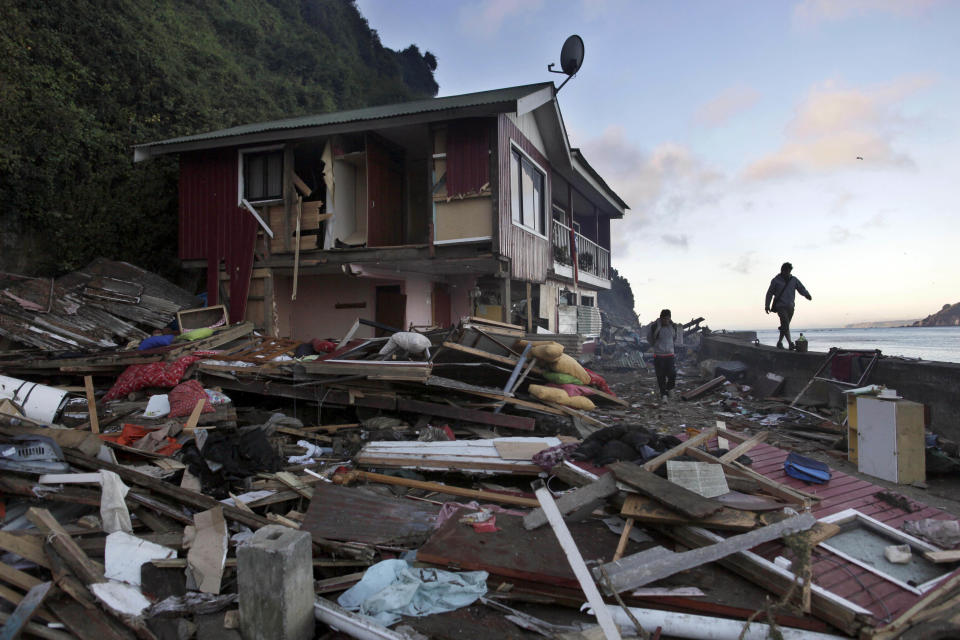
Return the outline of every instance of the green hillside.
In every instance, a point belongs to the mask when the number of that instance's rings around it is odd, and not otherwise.
[[[166,274],[176,270],[176,159],[164,159],[133,165],[132,144],[264,120],[436,96],[435,57],[412,46],[399,52],[385,48],[351,0],[140,0],[47,0],[43,2],[0,0],[0,122],[0,223],[0,270],[50,275],[80,267],[98,255],[129,261]]]

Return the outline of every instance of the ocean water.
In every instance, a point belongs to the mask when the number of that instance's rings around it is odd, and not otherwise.
[[[791,327],[791,337],[795,340],[802,331],[809,344],[809,351],[827,352],[831,347],[872,350],[879,348],[884,356],[898,356],[935,361],[960,363],[960,327],[871,328],[867,329],[807,329]],[[757,331],[759,341],[765,345],[775,345],[780,334],[776,329]]]

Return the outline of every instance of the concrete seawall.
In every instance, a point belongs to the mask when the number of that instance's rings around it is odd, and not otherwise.
[[[867,382],[874,384],[882,384],[897,390],[905,398],[928,405],[930,414],[930,430],[953,441],[960,441],[960,364],[883,357],[876,365]],[[705,336],[701,343],[699,359],[738,360],[750,366],[751,383],[769,372],[784,376],[785,380],[784,396],[792,398],[805,386],[828,355],[824,352],[798,353],[720,336]],[[828,383],[816,382],[804,397],[813,400],[824,401],[837,394]]]

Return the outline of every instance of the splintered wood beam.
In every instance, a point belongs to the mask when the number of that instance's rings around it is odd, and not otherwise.
[[[643,469],[652,472],[667,462],[684,454],[690,447],[697,447],[711,440],[717,433],[717,428],[713,427],[705,430],[670,449],[643,464]]]
[[[666,507],[650,498],[636,494],[631,494],[626,497],[621,512],[621,516],[649,525],[677,526],[682,525],[692,525],[721,530],[746,531],[753,529],[758,523],[757,515],[752,512],[725,507],[703,519],[692,519]]]
[[[42,583],[38,581],[36,585],[32,587],[16,607],[0,631],[0,640],[16,640],[28,624],[30,619],[41,605],[49,592],[52,585],[50,581]]]
[[[599,480],[583,487],[577,488],[562,495],[556,502],[556,506],[560,513],[565,516],[583,510],[590,512],[605,498],[617,493],[616,481],[613,475],[608,473],[601,476]],[[524,516],[523,525],[528,530],[533,530],[548,523],[546,515],[540,507]]]
[[[46,535],[49,542],[53,548],[63,559],[69,567],[85,585],[105,581],[103,566],[89,558],[48,510],[35,507],[31,507],[26,514],[27,519]]]
[[[84,377],[85,392],[88,406],[89,420],[90,426],[92,433],[99,433],[100,431],[92,376],[88,375]]]
[[[720,462],[732,462],[741,456],[745,454],[755,446],[765,441],[769,435],[769,431],[761,431],[724,454],[719,458]]]
[[[656,547],[595,568],[594,576],[599,579],[605,572],[608,579],[606,586],[609,593],[634,589],[692,568],[715,561],[766,542],[809,529],[816,521],[812,514],[804,513],[765,527],[725,539],[714,544],[679,553],[669,551],[661,547]]]
[[[658,476],[634,464],[627,462],[617,462],[608,465],[619,481],[690,518],[703,519],[720,510],[722,505],[701,496],[687,489]]]

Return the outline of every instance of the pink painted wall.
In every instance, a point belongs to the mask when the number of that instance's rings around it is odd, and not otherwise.
[[[309,340],[315,338],[331,338],[339,341],[350,328],[358,317],[371,320],[375,319],[375,286],[379,281],[369,279],[337,275],[299,276],[297,299],[291,302],[292,278],[276,277],[275,289],[281,334],[296,340]],[[366,308],[335,309],[336,303],[366,303]],[[373,329],[362,325],[354,336],[359,337],[373,337]]]
[[[472,305],[469,295],[469,291],[475,286],[477,279],[475,276],[448,276],[446,279],[450,286],[451,304],[451,318],[452,322],[457,323],[463,317],[472,315]]]

